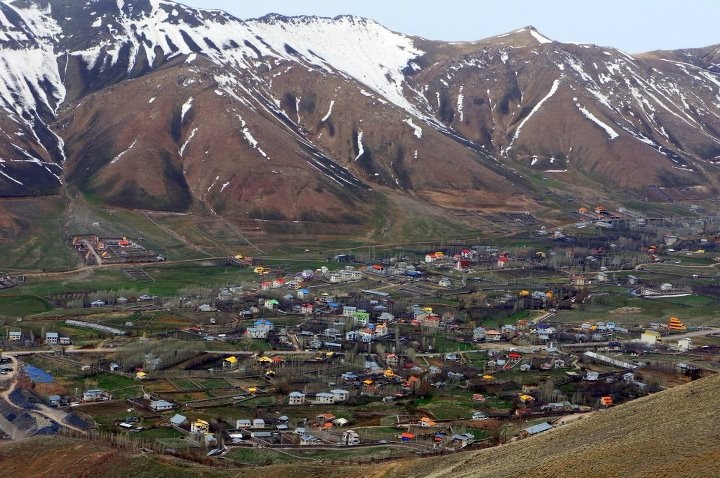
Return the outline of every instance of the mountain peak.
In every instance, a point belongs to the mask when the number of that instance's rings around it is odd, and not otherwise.
[[[554,41],[540,33],[536,27],[530,25],[517,30],[513,33],[521,33],[528,32],[537,43],[540,44],[552,43]]]

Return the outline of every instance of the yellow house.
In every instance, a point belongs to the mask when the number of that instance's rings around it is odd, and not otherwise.
[[[142,371],[140,371],[136,373],[136,379],[143,379],[147,377],[148,375],[148,374]]]
[[[641,342],[649,345],[653,345],[661,338],[661,334],[658,332],[653,330],[649,330],[642,333],[640,337]]]
[[[270,358],[266,356],[262,356],[257,359],[257,362],[264,363],[273,363],[273,360]]]
[[[238,360],[235,356],[231,356],[229,357],[224,359],[223,362],[223,367],[226,368],[231,368],[236,366],[238,362]]]
[[[390,369],[388,369],[384,371],[384,374],[385,378],[391,378],[395,377],[395,373]]]
[[[203,420],[199,419],[197,419],[191,423],[191,432],[194,433],[202,433],[204,434],[209,432],[209,423]]]

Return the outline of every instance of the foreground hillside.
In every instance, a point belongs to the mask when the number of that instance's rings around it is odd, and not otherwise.
[[[445,460],[424,460],[386,476],[419,477],[507,477],[512,476],[557,477],[601,476],[606,477],[692,477],[720,475],[720,446],[718,442],[718,428],[717,397],[720,390],[720,376],[715,376],[638,400],[534,438],[516,442],[500,447],[463,455],[457,455]]]
[[[36,438],[26,441],[0,445],[0,477],[95,477],[161,477],[239,476],[239,472],[250,472],[258,478],[279,476],[334,477],[441,478],[530,476],[535,477],[691,477],[720,475],[720,449],[718,433],[717,397],[720,387],[719,375],[643,398],[595,415],[537,437],[515,442],[499,447],[437,459],[409,460],[381,464],[374,467],[331,466],[324,464],[281,466],[247,469],[217,470],[151,455],[123,453],[99,444],[62,438]]]

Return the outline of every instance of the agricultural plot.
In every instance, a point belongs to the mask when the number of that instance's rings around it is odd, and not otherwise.
[[[123,268],[122,271],[131,279],[138,282],[153,282],[155,281],[144,269],[140,268]]]

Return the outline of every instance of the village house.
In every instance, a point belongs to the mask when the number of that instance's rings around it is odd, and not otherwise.
[[[489,330],[485,332],[486,336],[486,340],[490,342],[496,342],[501,340],[502,338],[502,333],[498,331],[494,330]]]
[[[310,303],[305,303],[301,305],[300,314],[310,315],[313,313],[314,309],[314,304]]]
[[[343,310],[342,315],[345,317],[353,317],[355,313],[357,310],[357,308],[352,306],[343,306]]]
[[[330,283],[338,283],[342,282],[342,276],[339,272],[333,272],[328,275],[328,279]]]
[[[191,433],[199,433],[204,434],[209,432],[210,427],[209,423],[203,420],[198,419],[191,422]]]
[[[45,338],[45,343],[48,345],[57,345],[59,341],[59,334],[56,332],[47,332]]]
[[[643,332],[640,337],[640,341],[644,344],[651,345],[655,345],[660,338],[661,338],[661,334],[658,332],[653,330],[649,330]]]
[[[343,433],[342,442],[345,446],[360,445],[360,436],[356,432],[352,430],[348,430]]]
[[[473,339],[477,341],[485,340],[486,336],[486,329],[482,327],[476,327],[473,331]]]
[[[289,405],[303,405],[305,404],[306,396],[304,393],[299,392],[295,391],[296,392],[291,392],[289,395]]]
[[[524,438],[536,435],[552,429],[552,425],[546,422],[544,422],[533,426],[529,427],[521,431],[519,437]]]
[[[253,422],[249,419],[238,419],[236,422],[236,429],[247,429],[251,428]]]
[[[170,418],[170,423],[173,427],[178,428],[182,427],[187,421],[187,417],[184,416],[179,414],[177,414]]]
[[[367,311],[361,310],[357,310],[353,315],[354,324],[357,326],[365,327],[369,324],[370,315]]]
[[[223,368],[228,369],[234,368],[238,366],[238,361],[237,357],[233,356],[232,356],[225,358],[223,361]]]
[[[71,345],[72,342],[71,341],[70,337],[64,336],[59,338],[59,344],[62,345]]]
[[[427,327],[437,328],[440,324],[441,320],[441,317],[435,314],[427,314],[422,320],[422,326]]]
[[[340,389],[335,389],[330,392],[333,396],[333,401],[336,402],[340,402],[345,401],[349,399],[350,395],[349,391]]]
[[[13,342],[19,341],[22,339],[22,335],[21,331],[10,331],[8,337],[8,341]]]
[[[82,397],[82,401],[87,402],[102,401],[111,400],[112,396],[107,392],[103,390],[97,389],[92,389],[84,392]]]
[[[103,307],[107,304],[103,301],[101,300],[98,300],[91,302],[91,308],[98,308]]]
[[[254,323],[253,327],[248,328],[246,333],[250,338],[261,339],[266,339],[269,335],[270,331],[274,330],[274,324],[266,319],[259,319]]]
[[[302,300],[306,300],[311,298],[312,296],[311,292],[307,289],[302,288],[304,289],[299,289],[296,294],[298,299]]]
[[[265,309],[270,310],[274,310],[279,306],[279,302],[275,299],[269,299],[265,301],[263,305]]]
[[[252,423],[251,428],[256,429],[262,429],[266,428],[266,424],[264,419],[260,418],[255,418],[257,419],[253,419]]]
[[[175,408],[175,405],[165,400],[155,400],[150,402],[149,407],[153,412],[166,411]]]
[[[453,445],[460,449],[464,448],[471,444],[475,441],[475,436],[470,433],[465,433],[463,434],[456,434],[451,436],[451,441]]]
[[[400,358],[397,354],[393,353],[386,353],[384,358],[386,363],[388,367],[393,368],[397,368],[400,364]]]
[[[390,323],[394,322],[395,318],[395,317],[392,313],[386,312],[382,312],[378,318],[379,322],[386,323]]]
[[[428,263],[432,263],[445,257],[445,254],[442,252],[434,252],[436,253],[432,253],[426,254],[425,258],[425,262]]]
[[[331,393],[329,393],[322,392],[315,395],[315,399],[313,403],[318,404],[330,404],[334,403],[334,395]]]

